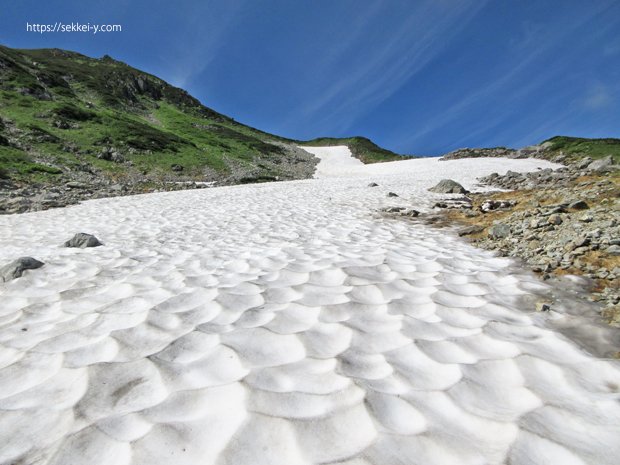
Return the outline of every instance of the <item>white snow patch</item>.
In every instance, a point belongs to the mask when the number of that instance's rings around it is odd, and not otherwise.
[[[350,149],[346,146],[333,146],[331,147],[299,147],[302,149],[316,156],[320,161],[316,169],[314,177],[319,178],[344,176],[355,172],[365,165],[361,161],[353,157]]]
[[[471,189],[478,176],[509,170],[527,171],[554,165],[540,160],[485,159],[444,161],[426,159],[362,166],[343,147],[312,149],[322,160],[315,180],[194,190],[95,200],[63,209],[0,217],[0,263],[28,254],[44,261],[46,265],[0,287],[0,463],[153,465],[158,464],[417,464],[432,465],[577,463],[615,465],[620,454],[620,370],[616,361],[595,358],[552,329],[518,299],[545,285],[514,264],[418,223],[382,219],[374,213],[385,205],[402,204],[425,210],[438,196],[425,190],[443,178],[452,178]],[[60,244],[80,230],[97,235],[106,245],[92,249],[66,249]],[[398,192],[399,198],[386,198],[387,191]]]

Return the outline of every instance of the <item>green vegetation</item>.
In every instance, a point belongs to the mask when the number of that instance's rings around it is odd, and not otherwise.
[[[51,181],[55,175],[62,174],[61,170],[55,167],[35,162],[26,154],[22,151],[10,148],[3,147],[0,151],[0,179],[6,179],[10,178],[12,174],[22,177],[28,177],[34,181],[40,182]]]
[[[75,121],[82,121],[95,120],[99,118],[95,112],[89,111],[82,109],[70,104],[64,104],[54,109],[53,112],[58,117],[67,119]]]
[[[291,176],[285,163],[292,152],[291,146],[302,143],[269,134],[241,124],[204,106],[185,91],[172,86],[152,75],[140,71],[107,56],[97,59],[58,49],[22,50],[0,46],[0,176],[22,182],[61,183],[77,172],[122,181],[140,179],[145,183],[167,179],[188,179],[203,180],[206,176],[225,177],[235,170],[248,171],[238,181],[285,179]],[[366,138],[320,139],[308,143],[347,144],[358,158],[367,163],[400,159],[398,155],[377,146]]]
[[[542,142],[550,144],[547,150],[554,152],[562,152],[567,155],[575,157],[588,156],[594,158],[602,158],[611,155],[616,163],[620,163],[620,139],[610,138],[592,139],[562,136],[557,136]]]
[[[358,159],[367,164],[372,163],[392,161],[402,160],[403,156],[378,146],[368,139],[363,137],[352,137],[348,138],[318,138],[303,143],[302,145],[315,146],[328,146],[345,145],[349,147],[353,156]]]

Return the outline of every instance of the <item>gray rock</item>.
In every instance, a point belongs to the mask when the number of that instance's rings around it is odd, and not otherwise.
[[[431,192],[438,193],[442,193],[465,194],[469,192],[461,185],[455,181],[448,179],[443,179],[435,186],[427,190]]]
[[[593,161],[591,157],[584,157],[583,159],[579,160],[574,163],[576,169],[578,170],[582,170],[587,168]]]
[[[560,215],[558,214],[553,214],[548,217],[548,222],[549,224],[558,225],[562,224],[563,221]]]
[[[100,159],[117,163],[123,163],[125,160],[121,153],[117,150],[111,147],[106,147],[96,156]]]
[[[377,187],[380,185],[376,184],[378,183],[372,182],[368,184],[368,187]]]
[[[587,169],[591,171],[595,171],[602,172],[609,170],[613,164],[613,158],[610,154],[609,156],[594,161],[587,165]]]
[[[618,245],[610,245],[606,250],[607,253],[611,255],[618,256],[620,256],[620,246]]]
[[[514,150],[501,147],[494,148],[461,148],[446,154],[441,157],[440,160],[449,160],[465,158],[492,157],[501,157],[518,158],[522,156],[522,154]]]
[[[384,211],[388,213],[398,213],[406,210],[406,207],[394,206],[392,207],[388,207],[383,210]]]
[[[96,247],[103,245],[94,235],[83,233],[78,233],[71,239],[64,244],[65,247],[78,248]]]
[[[535,229],[543,227],[545,225],[545,221],[541,218],[535,218],[531,220],[529,226],[530,228]]]
[[[484,229],[483,227],[475,225],[471,225],[473,226],[469,226],[462,228],[458,231],[458,235],[461,236],[465,236],[479,233],[483,231]]]
[[[0,269],[0,281],[5,282],[21,277],[26,270],[36,269],[41,267],[45,264],[31,257],[22,257],[6,265]]]
[[[489,229],[488,233],[489,237],[494,238],[492,239],[505,238],[510,235],[511,231],[510,225],[506,224],[495,224]]]
[[[480,208],[483,212],[487,212],[499,209],[505,209],[510,208],[516,205],[516,202],[513,200],[487,200],[482,203]]]
[[[112,161],[116,163],[122,163],[126,160],[125,159],[119,152],[113,152],[111,155],[111,161]]]
[[[171,166],[171,170],[176,172],[180,172],[184,170],[183,166],[182,166],[178,164],[174,164],[172,165]]]

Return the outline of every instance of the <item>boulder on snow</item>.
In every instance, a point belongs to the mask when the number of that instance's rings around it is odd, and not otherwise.
[[[44,263],[35,259],[31,257],[22,257],[6,265],[0,269],[0,281],[5,282],[21,277],[26,270],[36,269],[42,267]]]
[[[457,194],[465,194],[470,192],[461,185],[455,181],[448,179],[443,179],[435,186],[427,190],[434,193]]]
[[[83,233],[79,233],[69,240],[65,242],[64,247],[79,248],[95,247],[103,245],[94,235]]]

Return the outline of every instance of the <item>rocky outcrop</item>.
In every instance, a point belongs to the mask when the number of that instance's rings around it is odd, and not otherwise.
[[[515,150],[502,147],[496,147],[494,148],[464,148],[455,150],[442,156],[440,160],[450,160],[466,158],[493,157],[497,157],[518,158],[518,152]]]

